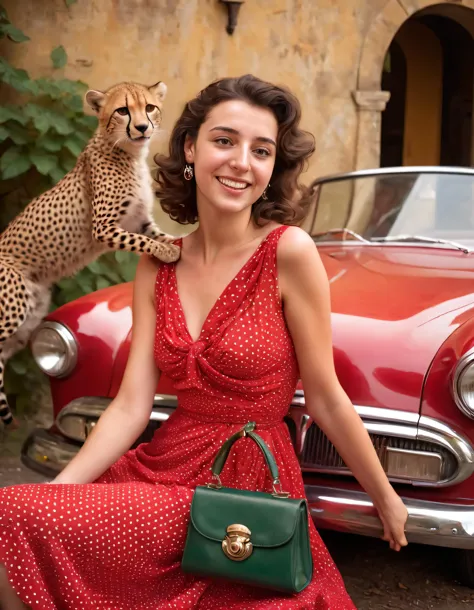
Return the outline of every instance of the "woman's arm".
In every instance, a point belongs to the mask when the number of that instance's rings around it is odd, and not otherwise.
[[[86,483],[94,481],[131,447],[148,423],[154,396],[159,377],[159,372],[155,365],[153,353],[155,334],[156,315],[154,301],[154,289],[158,263],[146,256],[142,256],[139,262],[134,283],[133,304],[133,326],[130,352],[121,386],[115,398],[106,409],[83,446],[78,453],[55,479],[52,483]]]
[[[353,474],[371,497],[384,525],[384,538],[390,542],[390,546],[397,550],[407,544],[404,532],[407,510],[387,479],[365,427],[337,378],[334,366],[331,331],[329,285],[325,270],[313,241],[302,229],[292,227],[283,234],[279,243],[277,258],[281,291],[285,316],[295,347],[305,394],[305,403],[309,414],[332,442]]]

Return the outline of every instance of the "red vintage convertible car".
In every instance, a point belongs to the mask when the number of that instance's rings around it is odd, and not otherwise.
[[[405,502],[409,512],[407,535],[410,541],[459,549],[460,576],[465,584],[474,584],[474,170],[457,168],[408,167],[354,172],[314,181],[315,207],[304,226],[314,238],[331,283],[334,354],[338,375],[369,432],[383,467]],[[126,284],[98,291],[59,308],[44,321],[30,342],[37,364],[50,378],[56,420],[52,430],[37,429],[23,446],[23,461],[32,468],[54,476],[73,456],[119,388],[130,346],[132,285]],[[299,387],[289,408],[287,420],[304,477],[311,514],[318,527],[378,536],[382,530],[368,495],[363,492],[328,439],[306,414],[304,388]],[[162,378],[157,389],[149,425],[137,443],[148,439],[177,406],[170,380]]]

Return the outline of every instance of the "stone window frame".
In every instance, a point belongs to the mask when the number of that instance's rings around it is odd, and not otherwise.
[[[384,58],[391,43],[400,27],[414,14],[431,6],[440,6],[440,0],[389,0],[372,22],[362,44],[357,77],[357,88],[351,93],[358,114],[356,141],[355,170],[378,168],[380,163],[381,129],[381,120],[382,114],[390,97],[390,93],[381,89],[381,81]],[[474,0],[445,0],[444,5],[451,5],[464,7],[474,10]]]

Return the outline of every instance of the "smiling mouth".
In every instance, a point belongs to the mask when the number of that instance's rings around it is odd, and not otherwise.
[[[223,185],[233,189],[239,190],[243,190],[247,188],[250,184],[246,182],[239,181],[221,177],[217,177],[217,180]]]

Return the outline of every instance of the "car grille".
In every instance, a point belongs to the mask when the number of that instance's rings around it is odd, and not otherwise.
[[[301,458],[301,466],[303,470],[312,471],[337,473],[351,475],[349,470],[333,445],[322,431],[313,423],[307,432]],[[448,450],[438,444],[429,442],[375,434],[369,434],[379,459],[384,467],[387,447],[415,451],[436,453],[442,456],[441,480],[451,479],[458,467],[455,456]]]

